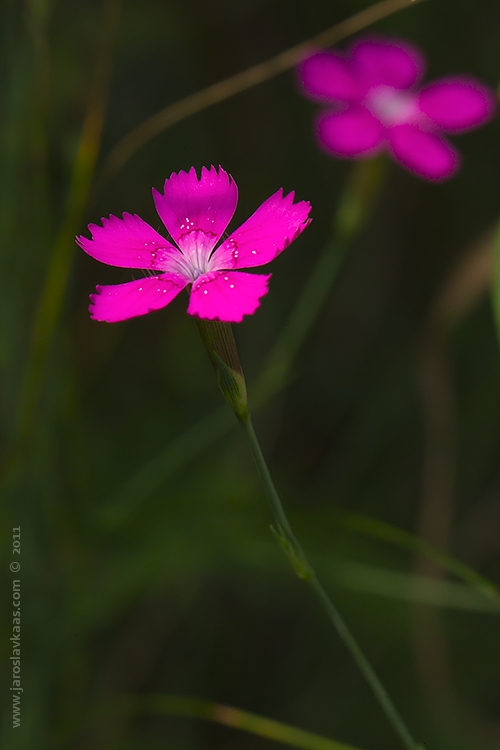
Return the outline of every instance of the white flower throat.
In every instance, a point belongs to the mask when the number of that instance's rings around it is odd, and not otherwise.
[[[402,91],[386,85],[380,85],[369,90],[366,96],[365,101],[366,106],[373,115],[386,127],[390,127],[406,123],[415,123],[419,118],[420,113],[416,101],[415,95],[406,91]]]

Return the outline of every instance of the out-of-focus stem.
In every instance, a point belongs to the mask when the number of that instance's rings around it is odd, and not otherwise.
[[[224,101],[241,92],[270,79],[276,75],[292,68],[310,53],[334,44],[366,28],[376,22],[398,11],[422,1],[423,0],[382,0],[357,13],[332,27],[264,62],[260,63],[191,95],[166,107],[144,121],[135,128],[116,145],[107,158],[101,174],[100,183],[113,175],[141,148],[153,138],[172,125],[217,103]]]
[[[418,370],[425,439],[422,472],[422,485],[418,523],[418,535],[424,542],[446,553],[450,547],[457,468],[457,410],[454,379],[447,346],[450,334],[488,288],[494,267],[493,256],[494,238],[489,234],[473,245],[453,270],[431,306],[426,319],[418,352]],[[417,672],[429,704],[434,712],[445,714],[454,730],[463,734],[473,729],[473,724],[453,684],[450,654],[442,614],[438,609],[430,609],[415,603],[412,607]],[[421,554],[416,557],[414,568],[417,575],[431,576],[438,579],[445,577],[445,570],[428,557]]]
[[[106,110],[111,70],[112,55],[118,20],[121,8],[121,0],[106,0],[103,45],[97,63],[94,83],[92,87],[83,125],[82,133],[74,163],[65,214],[52,252],[42,293],[34,319],[34,326],[21,393],[18,423],[18,439],[22,442],[32,432],[36,418],[36,412],[43,379],[44,368],[53,337],[61,312],[74,249],[74,236],[81,222],[88,196],[97,159]]]
[[[332,224],[331,238],[323,248],[303,288],[278,340],[265,363],[263,371],[251,391],[252,401],[259,405],[267,400],[286,383],[287,377],[294,360],[323,307],[335,281],[349,247],[362,230],[370,217],[383,180],[386,164],[382,158],[357,162],[352,169],[335,212]]]

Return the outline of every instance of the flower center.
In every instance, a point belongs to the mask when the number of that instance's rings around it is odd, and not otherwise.
[[[369,110],[384,126],[389,127],[406,123],[416,123],[419,118],[420,113],[417,105],[415,95],[406,91],[402,91],[386,85],[380,85],[369,90],[366,96],[365,101],[366,106]]]
[[[213,233],[198,229],[193,229],[179,238],[178,244],[183,257],[182,260],[187,275],[194,281],[200,276],[208,272],[209,259],[213,249],[217,237]]]

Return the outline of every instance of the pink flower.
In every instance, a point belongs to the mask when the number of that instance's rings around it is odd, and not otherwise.
[[[334,109],[319,114],[316,124],[319,143],[327,151],[340,158],[366,158],[386,150],[406,168],[425,179],[437,181],[449,178],[460,165],[459,153],[441,134],[463,132],[479,126],[493,116],[496,98],[490,89],[474,79],[466,77],[444,78],[421,88],[417,87],[425,68],[424,59],[418,50],[405,42],[380,39],[366,39],[354,43],[344,57],[341,53],[320,52],[305,60],[299,67],[298,72],[303,92],[315,100],[333,105]]]
[[[294,204],[294,192],[284,196],[281,189],[265,201],[245,223],[214,249],[235,212],[238,194],[234,180],[220,166],[218,171],[213,167],[202,168],[200,180],[193,166],[188,172],[173,173],[165,182],[163,195],[153,188],[153,197],[157,211],[174,243],[166,239],[138,216],[124,213],[121,220],[114,215],[102,220],[102,226],[88,225],[93,239],[77,237],[77,245],[94,258],[112,266],[143,269],[153,273],[139,280],[112,286],[97,286],[95,294],[91,295],[90,313],[93,319],[109,322],[117,322],[165,307],[187,286],[191,285],[188,314],[201,318],[239,323],[244,316],[255,312],[267,290],[270,275],[245,273],[240,270],[267,264],[285,249],[309,224],[310,203],[303,201]]]

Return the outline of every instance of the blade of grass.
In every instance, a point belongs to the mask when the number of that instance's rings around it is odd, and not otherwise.
[[[485,597],[477,589],[461,583],[436,579],[426,576],[397,571],[359,563],[338,563],[331,572],[332,579],[337,585],[363,593],[409,602],[416,602],[436,607],[495,614],[500,615],[500,599],[493,600]]]
[[[467,583],[483,595],[498,605],[500,601],[500,591],[494,584],[471,568],[450,555],[437,549],[430,544],[410,533],[389,524],[361,514],[343,514],[338,517],[341,524],[344,528],[382,540],[421,555],[435,562],[442,568]]]
[[[316,36],[291,48],[264,62],[256,65],[185,98],[166,107],[144,121],[123,138],[112,150],[105,161],[99,179],[99,185],[113,175],[140,149],[153,138],[170,126],[192,115],[229,98],[294,67],[300,60],[313,51],[336,43],[362,30],[380,20],[398,11],[423,0],[383,0],[357,13]]]
[[[493,246],[493,272],[492,295],[492,302],[498,340],[500,344],[500,223],[499,221],[494,235]]]
[[[21,445],[33,431],[45,364],[61,312],[70,271],[74,245],[74,237],[80,225],[87,200],[99,150],[107,104],[114,44],[121,7],[121,0],[106,0],[104,11],[105,17],[103,43],[97,62],[94,82],[91,89],[80,140],[73,168],[65,214],[55,242],[40,300],[34,318],[34,327],[21,389],[18,423],[18,438]]]
[[[302,750],[360,750],[354,747],[265,717],[230,706],[207,701],[197,700],[175,695],[152,695],[150,696],[130,697],[115,705],[118,710],[139,714],[172,715],[189,717],[206,720],[249,733]]]

